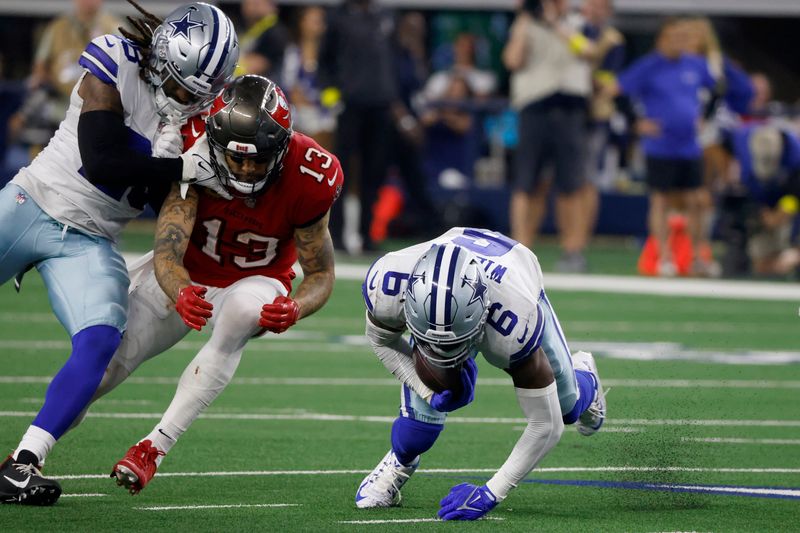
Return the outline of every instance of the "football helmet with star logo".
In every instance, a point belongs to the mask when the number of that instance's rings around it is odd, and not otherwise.
[[[484,272],[477,257],[466,248],[450,243],[434,245],[419,258],[409,277],[404,302],[406,324],[421,352],[431,364],[443,368],[457,367],[474,353],[475,347],[482,338],[489,308],[487,285]]]
[[[238,39],[232,22],[219,8],[202,2],[194,2],[179,7],[166,16],[153,33],[152,50],[148,72],[148,80],[154,88],[155,102],[159,115],[168,120],[183,121],[193,115],[208,108],[233,74],[239,55]],[[176,91],[190,96],[180,99],[175,97]]]

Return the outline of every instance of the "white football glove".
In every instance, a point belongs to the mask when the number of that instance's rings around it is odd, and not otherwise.
[[[153,157],[166,158],[176,158],[180,156],[183,151],[184,140],[180,132],[181,126],[177,123],[168,123],[163,125],[157,135],[152,151]]]
[[[228,200],[232,199],[231,194],[227,191],[218,178],[213,165],[210,160],[210,147],[208,143],[207,136],[204,134],[196,141],[192,147],[180,156],[183,161],[183,172],[180,187],[181,196],[185,199],[186,193],[189,185],[194,185],[206,187],[210,189],[222,197]]]

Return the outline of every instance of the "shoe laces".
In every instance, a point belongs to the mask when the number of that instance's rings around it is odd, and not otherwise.
[[[19,472],[28,476],[41,476],[41,472],[39,471],[37,467],[32,464],[20,463],[14,463],[13,466]]]
[[[150,441],[142,441],[136,445],[132,455],[135,460],[143,465],[146,465],[150,463],[155,463],[159,456],[164,456],[165,452],[159,450],[150,443]]]
[[[402,470],[395,460],[391,459],[383,462],[380,469],[373,475],[372,484],[375,491],[382,492],[388,492],[393,495],[398,492],[410,475]],[[392,475],[385,475],[387,473]]]

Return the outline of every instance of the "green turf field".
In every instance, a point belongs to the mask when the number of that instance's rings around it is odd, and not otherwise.
[[[106,477],[114,463],[156,423],[171,398],[180,373],[203,342],[204,334],[192,333],[173,350],[148,363],[116,391],[96,404],[82,426],[62,439],[50,457],[44,473],[60,478],[65,493],[54,508],[0,506],[0,531],[190,530],[195,531],[440,531],[797,531],[800,512],[800,364],[752,364],[767,353],[798,361],[798,303],[723,300],[547,291],[574,349],[598,347],[598,364],[609,393],[609,417],[602,432],[587,439],[568,427],[560,443],[521,486],[483,522],[457,524],[430,522],[449,487],[466,480],[482,483],[503,463],[524,426],[510,382],[482,360],[475,403],[452,415],[449,425],[405,489],[402,508],[358,511],[352,502],[357,485],[389,448],[389,429],[399,401],[399,388],[363,343],[363,307],[357,281],[340,280],[327,307],[281,336],[250,343],[234,382],[189,430],[162,464],[160,474],[139,496],[131,497]],[[58,370],[69,350],[68,338],[51,314],[39,275],[30,273],[19,296],[9,283],[0,288],[0,448],[13,449],[42,402],[48,378]],[[712,489],[717,493],[669,492],[663,485]]]

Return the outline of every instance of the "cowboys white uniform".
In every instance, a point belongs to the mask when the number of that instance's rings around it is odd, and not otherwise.
[[[368,271],[362,290],[368,312],[380,323],[396,331],[393,339],[382,332],[385,344],[391,344],[406,328],[403,300],[411,271],[419,258],[431,245],[451,242],[472,251],[481,263],[488,286],[476,283],[474,298],[483,298],[487,302],[489,313],[484,328],[485,334],[475,347],[491,365],[504,369],[511,368],[541,347],[547,356],[556,380],[562,413],[570,413],[578,397],[578,390],[569,349],[557,318],[544,291],[541,269],[535,254],[515,241],[499,233],[483,229],[467,228],[453,228],[436,239],[387,254],[375,262]],[[444,423],[445,415],[434,410],[412,390],[404,386],[401,409],[402,414],[429,423]]]
[[[93,235],[102,236],[114,241],[126,223],[141,214],[145,203],[145,189],[137,187],[116,188],[92,184],[86,179],[80,156],[77,133],[79,117],[83,102],[77,91],[88,71],[101,81],[116,88],[119,93],[124,111],[124,123],[128,130],[130,147],[150,156],[160,122],[154,102],[152,87],[140,78],[140,50],[128,41],[116,35],[105,35],[94,39],[86,48],[79,61],[86,71],[73,89],[66,117],[48,145],[29,166],[21,171],[12,181],[24,189],[48,215],[63,224]]]

